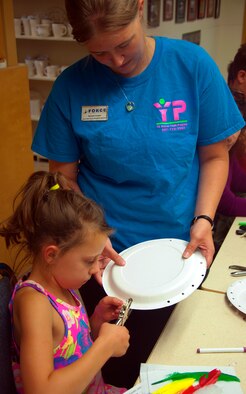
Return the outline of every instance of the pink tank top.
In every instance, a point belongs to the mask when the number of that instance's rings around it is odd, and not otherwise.
[[[53,350],[54,358],[54,369],[62,368],[70,364],[83,356],[93,343],[90,335],[90,331],[88,317],[84,308],[75,292],[71,289],[70,292],[76,302],[76,306],[70,305],[48,292],[40,285],[38,283],[31,280],[19,280],[13,292],[9,307],[11,313],[12,325],[13,327],[13,304],[15,295],[18,290],[24,287],[31,287],[48,297],[51,304],[63,320],[65,329],[64,336],[60,344]],[[101,372],[99,372],[84,392],[87,394],[102,394],[106,393],[113,394],[119,394],[123,393],[127,390],[123,388],[118,388],[104,383]],[[12,366],[17,390],[19,394],[24,394],[20,372],[19,355],[19,349],[13,337],[13,348],[14,350]]]

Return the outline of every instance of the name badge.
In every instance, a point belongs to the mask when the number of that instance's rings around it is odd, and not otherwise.
[[[82,106],[81,115],[81,120],[84,121],[104,121],[108,120],[108,106]]]

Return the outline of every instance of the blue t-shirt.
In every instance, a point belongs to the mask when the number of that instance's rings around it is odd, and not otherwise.
[[[202,48],[186,41],[155,37],[156,43],[155,53],[150,64],[140,75],[130,78],[119,76],[89,56],[72,65],[58,77],[47,100],[39,122],[32,146],[33,151],[58,162],[69,162],[80,161],[78,177],[79,186],[86,195],[99,203],[105,210],[107,222],[116,230],[112,239],[114,247],[119,251],[139,242],[157,238],[172,238],[189,239],[189,226],[194,213],[198,188],[199,166],[197,147],[215,143],[236,132],[244,126],[244,121],[224,80],[214,62]],[[131,112],[126,112],[125,105],[128,100],[135,102],[135,109]]]

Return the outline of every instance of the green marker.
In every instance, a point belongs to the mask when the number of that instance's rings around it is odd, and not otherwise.
[[[187,378],[194,378],[197,380],[198,380],[203,376],[205,375],[207,377],[209,373],[207,372],[183,372],[185,373],[174,372],[174,373],[167,375],[167,377],[158,381],[152,383],[150,384],[154,385],[171,380],[172,381],[174,381]],[[240,382],[240,379],[236,376],[224,373],[221,373],[218,377],[218,381],[233,381]]]
[[[241,226],[246,226],[246,222],[239,222],[238,225]]]

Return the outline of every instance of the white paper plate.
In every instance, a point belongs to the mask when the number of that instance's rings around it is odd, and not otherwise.
[[[177,239],[168,239],[164,238],[144,242],[133,246],[120,253],[126,262],[126,266],[118,266],[111,261],[107,266],[103,275],[103,287],[108,295],[117,297],[124,300],[130,297],[133,299],[131,308],[144,310],[151,309],[156,309],[175,304],[190,295],[194,290],[198,288],[205,276],[206,272],[206,260],[198,250],[188,259],[183,259],[182,254],[188,242]]]
[[[232,283],[227,290],[227,296],[229,300],[237,309],[246,314],[246,279],[242,280],[239,280],[235,282]]]

